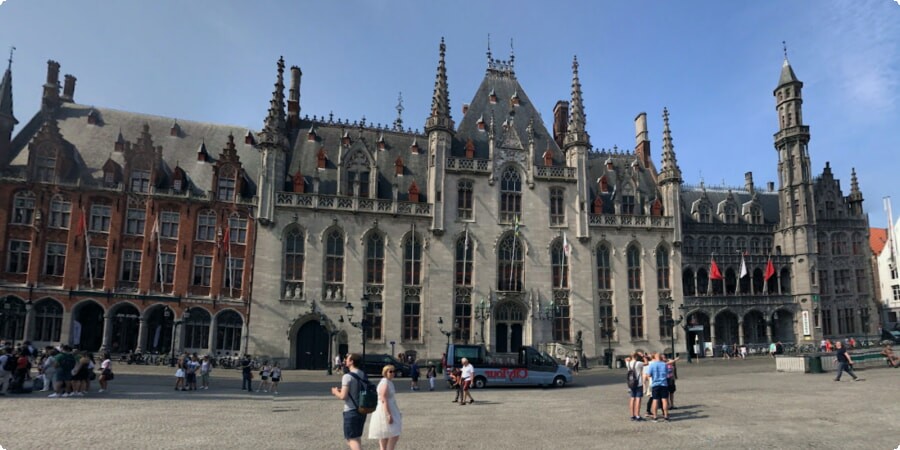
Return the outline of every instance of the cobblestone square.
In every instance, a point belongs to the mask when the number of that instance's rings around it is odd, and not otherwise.
[[[624,371],[595,368],[580,372],[573,385],[561,389],[539,388],[497,388],[474,391],[475,403],[461,407],[451,401],[454,394],[439,383],[436,391],[409,392],[407,379],[397,379],[398,402],[404,417],[404,431],[398,447],[410,449],[473,448],[477,449],[590,448],[827,448],[895,449],[900,443],[897,431],[898,403],[897,389],[900,370],[882,368],[859,371],[865,382],[833,382],[832,374],[776,374],[771,358],[741,360],[705,360],[698,364],[680,364],[676,406],[670,423],[636,423],[628,420]],[[5,413],[0,433],[0,444],[7,450],[77,448],[106,449],[141,448],[214,448],[345,449],[340,426],[340,403],[328,393],[330,387],[339,384],[339,377],[318,372],[287,371],[279,395],[241,392],[238,371],[217,370],[210,391],[174,392],[170,368],[115,365],[117,376],[108,395],[92,392],[85,398],[48,399],[44,394],[8,395],[0,401]],[[379,448],[375,441],[363,439],[364,448]]]

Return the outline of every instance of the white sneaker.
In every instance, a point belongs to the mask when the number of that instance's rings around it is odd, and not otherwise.
[[[98,393],[102,393],[106,391],[104,389],[100,389],[99,388]]]
[[[49,395],[48,394],[48,398],[58,398],[59,396],[58,394],[54,392],[55,393],[53,393]]]
[[[272,393],[276,395],[279,393],[276,391],[275,391]]]
[[[60,396],[64,398],[71,396],[70,395],[69,393],[68,393],[64,393]]]

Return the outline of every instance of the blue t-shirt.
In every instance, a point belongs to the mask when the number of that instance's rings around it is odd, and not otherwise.
[[[667,386],[667,376],[668,372],[667,367],[665,363],[661,361],[652,361],[649,365],[649,374],[651,378],[651,387]]]

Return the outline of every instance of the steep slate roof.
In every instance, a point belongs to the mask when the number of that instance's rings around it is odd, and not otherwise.
[[[177,164],[186,172],[195,191],[212,191],[213,165],[228,141],[229,133],[235,136],[236,149],[247,178],[247,189],[243,193],[246,197],[255,195],[259,164],[258,152],[250,145],[245,144],[243,138],[247,132],[247,128],[181,120],[176,121],[180,130],[177,136],[169,136],[175,119],[70,103],[64,103],[53,113],[63,138],[74,146],[83,166],[79,168],[83,177],[88,176],[96,180],[103,180],[102,168],[109,158],[125,168],[124,153],[115,151],[115,144],[121,131],[123,138],[135,144],[140,136],[144,125],[148,125],[154,146],[161,146],[165,172],[170,176]],[[28,163],[29,150],[28,145],[41,126],[32,127],[32,123],[41,124],[44,112],[39,112],[13,142],[13,158],[10,164],[14,170],[17,166],[23,168]],[[209,162],[198,161],[197,150],[205,143],[209,154]],[[89,124],[87,117],[93,109],[100,116],[97,125]]]
[[[726,200],[730,192],[738,206],[738,215],[744,214],[742,208],[744,204],[751,201],[756,194],[762,212],[764,224],[773,224],[779,222],[779,206],[778,193],[755,190],[754,194],[744,189],[731,189],[683,187],[681,193],[682,199],[683,221],[690,224],[695,222],[691,213],[692,204],[703,197],[704,193],[712,206],[712,213],[714,217],[714,222],[721,222],[717,213],[717,205]]]
[[[397,183],[399,200],[407,200],[409,187],[415,181],[420,191],[420,201],[425,201],[427,181],[427,139],[426,135],[368,127],[361,127],[357,124],[312,121],[307,117],[300,121],[289,158],[288,175],[293,176],[299,171],[306,181],[308,187],[306,192],[311,192],[312,177],[319,175],[319,194],[350,194],[338,185],[338,170],[341,156],[346,161],[360,150],[370,158],[374,158],[378,173],[375,197],[382,199],[392,199],[392,185]],[[318,154],[323,149],[327,157],[326,167],[322,170],[317,170]],[[404,170],[403,176],[396,176],[395,164],[398,157],[402,159]],[[343,137],[346,132],[351,141],[349,149],[341,150]],[[384,150],[378,150],[378,139],[383,136]],[[418,145],[419,153],[412,153],[410,149],[414,142]],[[315,132],[315,140],[311,141],[307,138],[311,129]]]
[[[548,149],[552,151],[554,165],[564,165],[564,158],[562,152],[545,126],[537,110],[516,78],[511,66],[501,66],[492,59],[483,79],[458,127],[451,151],[451,156],[464,157],[468,139],[472,140],[475,146],[474,159],[488,159],[489,153],[488,138],[492,119],[494,123],[495,148],[505,144],[515,146],[516,139],[520,142],[523,150],[528,151],[529,139],[528,129],[529,122],[533,120],[532,126],[534,137],[534,164],[543,165],[543,155]],[[518,106],[511,106],[511,100],[515,94],[519,101]],[[484,132],[478,129],[478,119],[484,120]],[[496,103],[492,104],[489,99],[492,92],[496,97]],[[504,129],[504,123],[513,125],[511,129]]]
[[[603,202],[603,213],[610,214],[614,212],[614,203],[621,195],[626,183],[630,182],[635,189],[635,195],[644,208],[657,198],[658,192],[657,186],[653,178],[653,168],[644,168],[638,163],[639,168],[636,172],[633,165],[638,158],[634,153],[603,149],[599,151],[593,151],[588,154],[587,181],[592,201],[599,195]],[[599,181],[603,176],[607,176],[608,192],[600,192]],[[612,163],[613,169],[609,170],[606,163]],[[663,215],[670,215],[664,211]]]

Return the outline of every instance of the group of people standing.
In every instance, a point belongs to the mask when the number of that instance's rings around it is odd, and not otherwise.
[[[29,393],[35,391],[46,392],[53,391],[47,396],[53,398],[82,397],[89,392],[91,381],[98,380],[100,385],[99,394],[107,391],[109,387],[108,383],[114,378],[109,353],[105,352],[99,358],[99,365],[93,353],[85,351],[79,351],[66,344],[57,347],[47,346],[40,354],[27,341],[14,350],[7,342],[0,345],[0,395],[4,395],[8,392]],[[32,370],[35,366],[38,371],[38,377],[32,377]],[[26,386],[27,380],[31,380],[30,386]]]
[[[661,353],[646,354],[636,352],[625,359],[628,372],[629,401],[630,421],[642,421],[648,418],[657,421],[662,420],[669,421],[669,410],[675,409],[676,375],[675,365],[679,358],[677,357],[669,359]],[[641,403],[644,396],[649,397],[644,417],[641,416]],[[662,410],[663,415],[660,419],[658,409]]]

